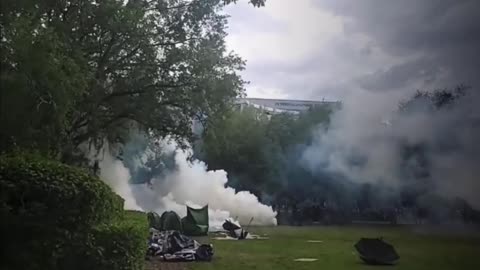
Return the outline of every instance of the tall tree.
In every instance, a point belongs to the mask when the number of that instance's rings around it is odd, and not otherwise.
[[[125,142],[130,128],[135,128],[153,136],[172,136],[182,140],[191,138],[191,120],[195,117],[203,120],[210,115],[223,110],[227,103],[242,93],[244,83],[237,72],[245,67],[242,59],[226,49],[225,43],[227,16],[219,14],[223,5],[233,1],[207,0],[131,0],[127,1],[113,0],[91,1],[74,0],[22,1],[5,0],[2,4],[0,17],[1,23],[1,70],[0,119],[7,125],[0,133],[0,142],[3,150],[15,143],[22,147],[34,147],[61,157],[66,161],[72,160],[70,156],[84,143],[93,143],[98,148],[107,140],[113,142]],[[251,1],[253,5],[260,6],[264,1]]]
[[[305,183],[306,179],[298,179],[307,177],[308,174],[298,162],[300,153],[305,145],[308,145],[312,138],[314,128],[322,124],[327,125],[331,110],[330,108],[319,108],[297,115],[285,113],[272,115],[268,115],[255,108],[247,107],[242,110],[234,110],[211,121],[204,132],[201,148],[196,150],[201,152],[200,157],[206,161],[210,169],[222,169],[226,170],[233,185],[238,188],[253,191],[260,195],[260,190],[265,193],[272,194],[277,192],[283,188],[287,188],[289,181]]]

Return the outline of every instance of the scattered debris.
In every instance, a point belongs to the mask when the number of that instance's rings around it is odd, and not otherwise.
[[[214,237],[211,239],[216,240],[220,240],[235,241],[239,239],[237,238],[231,237],[227,235],[226,235],[222,237]]]
[[[308,243],[323,243],[323,241],[321,240],[307,240]]]
[[[213,245],[201,245],[196,241],[182,234],[178,231],[159,231],[151,227],[150,232],[149,247],[147,251],[147,257],[159,257],[165,261],[211,261],[213,254]]]
[[[246,229],[244,230],[238,222],[234,219],[228,218],[230,219],[225,220],[224,224],[222,226],[225,231],[227,231],[226,233],[220,232],[217,234],[221,236],[219,237],[215,237],[211,239],[220,240],[265,240],[269,238],[267,237],[256,235],[249,233]],[[253,216],[247,226],[247,229],[253,220]]]
[[[384,242],[382,238],[361,238],[354,246],[358,252],[360,257],[365,263],[375,265],[392,265],[396,263],[400,258],[393,246],[385,242]]]
[[[315,258],[298,258],[293,261],[300,262],[313,262],[319,260]]]
[[[245,238],[240,239],[237,237],[232,237],[226,233],[218,233],[219,236],[215,237],[214,237],[211,239],[218,240],[228,240],[232,241],[243,240],[268,240],[269,238],[270,237],[261,236],[249,233],[247,234]]]
[[[228,232],[237,230],[242,228],[241,227],[237,220],[230,218],[226,220],[225,221],[222,226],[224,230]]]
[[[233,219],[230,218],[226,220],[222,226],[228,233],[230,237],[236,238],[239,240],[247,239],[248,233],[249,235],[248,231],[243,229],[239,223],[239,222]],[[247,229],[253,220],[253,216],[247,226]]]

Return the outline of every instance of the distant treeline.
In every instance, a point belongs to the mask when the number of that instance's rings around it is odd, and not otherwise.
[[[334,112],[327,107],[317,107],[297,115],[287,113],[268,115],[260,110],[248,107],[243,110],[233,110],[219,118],[211,119],[204,131],[202,138],[198,140],[194,148],[196,157],[205,161],[212,170],[222,169],[227,171],[230,185],[240,190],[248,190],[257,195],[262,202],[272,205],[285,216],[308,220],[346,220],[364,219],[393,221],[399,219],[415,222],[419,220],[475,220],[478,214],[467,201],[460,198],[447,198],[432,192],[427,151],[424,145],[405,142],[401,146],[402,158],[405,164],[402,172],[407,180],[405,185],[393,188],[387,185],[354,181],[344,175],[320,168],[313,170],[304,163],[304,151],[324,132],[328,131]],[[431,92],[419,92],[410,99],[399,104],[398,115],[404,115],[419,109],[419,104],[429,110],[437,110],[454,106],[456,100],[463,96],[468,89],[463,86],[452,90],[444,90]],[[411,166],[413,160],[416,166]]]

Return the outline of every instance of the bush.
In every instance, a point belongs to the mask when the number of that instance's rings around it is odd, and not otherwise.
[[[93,231],[93,243],[91,251],[92,265],[88,268],[81,268],[83,269],[116,270],[139,270],[143,269],[147,247],[148,229],[146,221],[144,226],[128,222],[120,222],[120,223],[108,226],[100,226]],[[95,255],[101,254],[100,257]]]
[[[87,229],[96,224],[120,217],[123,212],[123,200],[117,195],[104,183],[97,178],[90,176],[81,170],[56,162],[23,156],[15,157],[0,158],[0,194],[1,210],[3,215],[8,215],[9,221],[34,226],[38,224],[77,231]]]
[[[139,270],[143,269],[147,247],[148,229],[146,219],[143,224],[123,220],[108,225],[104,224],[96,227],[91,230],[82,241],[74,241],[68,252],[63,256],[59,263],[59,269],[80,270],[86,269],[105,270]]]
[[[131,267],[139,264],[138,256],[144,257],[145,251],[140,244],[140,241],[146,247],[146,236],[139,232],[147,233],[147,229],[140,226],[128,225],[123,222],[123,200],[98,178],[90,176],[81,170],[66,165],[36,157],[18,156],[16,157],[0,157],[0,213],[1,223],[0,232],[3,245],[4,258],[1,269],[70,269],[88,269],[86,268],[62,267],[68,264],[80,265],[84,258],[89,258],[85,261],[99,260],[96,265],[106,265],[115,260],[117,265],[108,269],[140,269]],[[84,254],[88,252],[97,251],[97,256]],[[120,260],[117,253],[126,258]],[[120,268],[125,263],[125,268]]]
[[[149,226],[148,223],[147,215],[145,212],[133,210],[126,210],[124,216],[126,221],[127,219],[129,223],[132,223],[141,226],[146,227],[148,231]]]

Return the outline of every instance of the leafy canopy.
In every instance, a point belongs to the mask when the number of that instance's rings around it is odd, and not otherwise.
[[[236,1],[204,0],[135,0],[69,1],[53,0],[41,1],[19,0],[4,0],[0,8],[1,34],[0,119],[4,127],[0,132],[0,147],[5,150],[15,145],[24,148],[35,148],[70,162],[82,144],[91,143],[99,149],[105,141],[124,143],[131,129],[140,130],[152,136],[172,136],[179,139],[192,139],[191,126],[192,117],[202,120],[223,110],[232,99],[243,93],[244,82],[237,72],[244,68],[244,61],[238,56],[227,50],[225,44],[227,17],[219,13],[224,5]],[[264,1],[250,1],[254,6],[262,6]]]
[[[233,110],[221,117],[212,120],[205,130],[201,142],[197,145],[196,154],[208,164],[210,169],[223,169],[227,171],[231,184],[239,189],[252,191],[258,195],[262,193],[272,195],[288,185],[290,174],[301,174],[304,170],[294,158],[302,148],[313,140],[313,130],[320,125],[327,126],[331,113],[331,108],[323,107],[306,112],[299,115],[294,115],[286,113],[273,115],[268,115],[261,111],[251,107],[247,107],[242,110]]]

